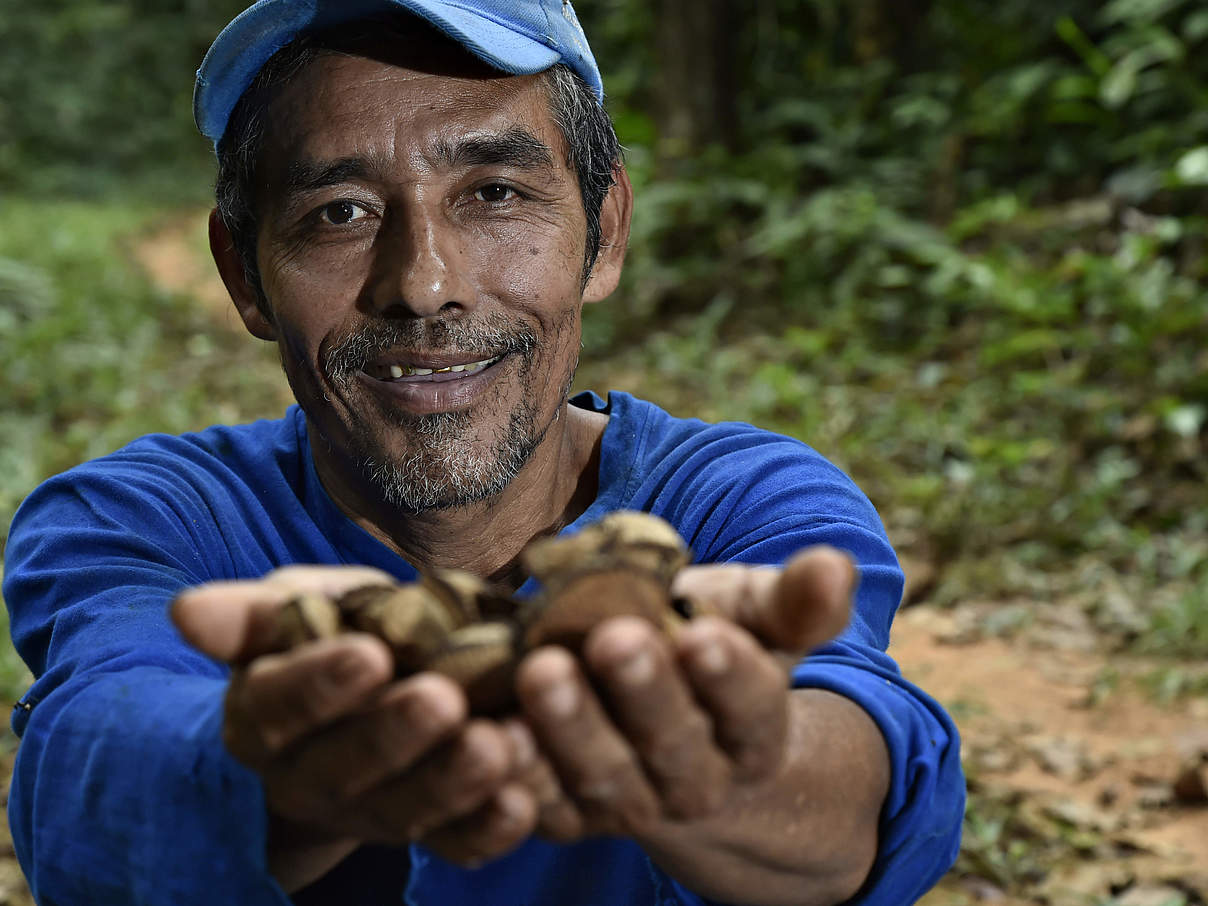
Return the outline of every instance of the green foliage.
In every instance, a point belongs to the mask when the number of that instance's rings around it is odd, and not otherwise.
[[[619,122],[641,121],[627,141],[639,200],[621,298],[588,314],[586,334],[591,382],[613,373],[658,376],[631,385],[679,410],[756,421],[801,437],[846,465],[888,516],[893,537],[955,564],[937,590],[940,601],[1010,591],[1042,597],[1077,591],[1086,558],[1107,564],[1153,617],[1155,643],[1184,653],[1208,651],[1195,632],[1176,646],[1154,587],[1202,599],[1208,555],[1186,572],[1175,571],[1165,551],[1199,536],[1208,499],[1204,450],[1208,424],[1207,184],[1208,180],[1208,15],[1192,0],[971,4],[939,1],[895,7],[896,30],[877,27],[878,4],[817,3],[772,3],[777,30],[748,23],[740,39],[752,59],[743,97],[745,143],[739,155],[708,146],[677,157],[659,146],[657,124],[633,115],[644,96],[614,97]],[[629,0],[614,0],[606,10],[629,10]]]
[[[127,242],[133,232],[146,229],[151,213],[144,207],[121,202],[105,204],[25,200],[8,202],[0,211],[0,382],[7,390],[0,419],[0,539],[18,502],[37,482],[80,461],[109,452],[137,435],[154,431],[180,432],[201,427],[217,419],[233,420],[272,410],[280,377],[271,361],[240,338],[224,335],[194,302],[153,288],[131,260]]]
[[[116,184],[138,183],[145,191],[150,181],[165,199],[197,198],[210,150],[192,125],[190,100],[194,73],[210,41],[222,25],[247,4],[237,0],[49,0],[37,3],[0,0],[4,52],[0,59],[0,192],[52,192],[92,198]],[[182,181],[181,174],[189,166],[200,178]]]

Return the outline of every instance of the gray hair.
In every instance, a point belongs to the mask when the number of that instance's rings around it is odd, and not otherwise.
[[[301,70],[319,56],[347,46],[346,38],[333,41],[323,35],[300,37],[279,51],[265,64],[233,110],[225,132],[216,149],[217,169],[215,192],[218,215],[230,233],[249,285],[254,288],[261,311],[269,316],[256,258],[257,232],[257,170],[265,139],[269,104]],[[567,144],[567,163],[576,174],[586,220],[586,242],[582,281],[585,285],[601,247],[600,215],[604,201],[622,161],[622,151],[610,118],[584,80],[562,63],[540,73],[553,120]]]

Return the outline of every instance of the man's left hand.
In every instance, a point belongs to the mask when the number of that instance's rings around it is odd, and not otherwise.
[[[562,842],[602,833],[644,838],[672,821],[680,825],[720,813],[736,792],[774,777],[785,758],[789,709],[788,666],[806,651],[838,634],[847,623],[855,572],[848,557],[830,548],[814,548],[799,554],[782,570],[730,565],[688,567],[677,578],[674,592],[702,603],[722,617],[695,618],[671,639],[640,618],[617,617],[598,626],[587,638],[581,662],[559,647],[544,648],[530,654],[519,667],[517,683],[524,719],[508,723],[526,782],[539,802],[539,833]]]

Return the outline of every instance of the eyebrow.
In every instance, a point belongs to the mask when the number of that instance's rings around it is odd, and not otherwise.
[[[462,166],[505,165],[527,170],[551,169],[555,162],[550,147],[523,127],[516,126],[496,134],[467,137],[454,143],[438,140],[427,157],[435,163],[453,167]],[[385,169],[381,164],[365,157],[348,157],[327,161],[302,158],[293,160],[287,165],[282,182],[284,197],[291,198],[342,183],[380,178]]]
[[[284,195],[290,197],[346,182],[370,178],[378,172],[378,168],[365,159],[358,156],[327,161],[319,161],[304,159],[291,161],[287,167],[283,181]]]
[[[525,169],[553,168],[554,162],[553,154],[549,146],[523,127],[516,126],[496,134],[468,137],[452,144],[442,141],[436,143],[431,156],[435,161],[451,166],[504,165]]]

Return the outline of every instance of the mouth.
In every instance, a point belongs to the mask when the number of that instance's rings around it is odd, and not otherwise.
[[[389,383],[407,383],[440,382],[465,378],[478,374],[500,362],[508,353],[501,353],[492,357],[471,361],[458,361],[456,356],[443,356],[439,358],[399,360],[392,361],[381,359],[365,366],[364,373],[374,380]]]

